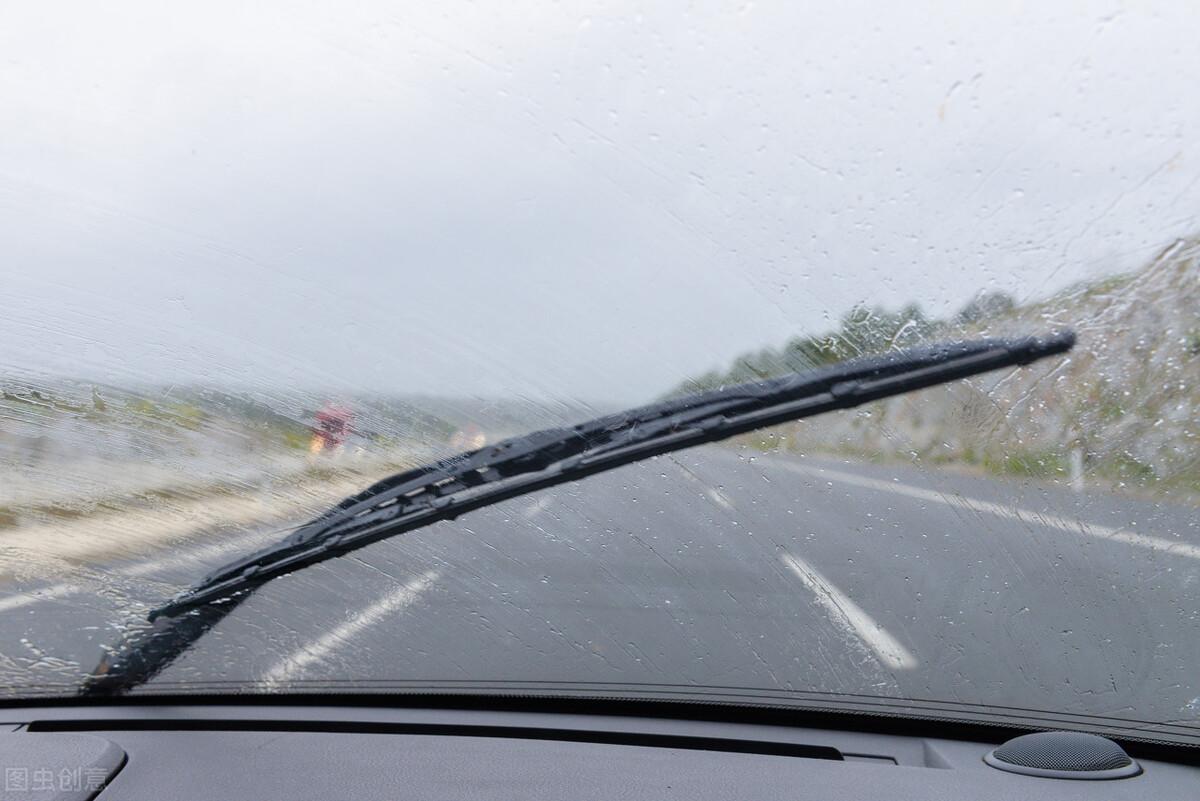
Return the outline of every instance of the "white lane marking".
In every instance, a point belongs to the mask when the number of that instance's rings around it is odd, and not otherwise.
[[[888,667],[894,670],[916,668],[919,660],[866,612],[808,563],[788,554],[782,554],[782,561],[805,585],[827,610],[835,623],[857,637]]]
[[[308,667],[324,659],[347,642],[387,616],[400,611],[413,603],[438,577],[437,571],[430,571],[396,589],[354,614],[349,620],[292,653],[277,663],[263,674],[260,681],[268,685],[276,685],[294,679]]]
[[[550,496],[545,496],[532,503],[522,511],[522,515],[527,519],[532,519],[551,505],[552,500]]]
[[[5,612],[44,601],[66,596],[81,591],[78,587],[68,584],[58,584],[34,590],[18,593],[0,600],[0,612]]]
[[[715,488],[708,487],[705,491],[710,500],[725,510],[734,510],[733,505],[725,495]]]
[[[896,481],[885,481],[827,468],[819,468],[779,461],[772,464],[779,464],[792,471],[876,490],[893,493],[920,500],[939,503],[966,511],[983,512],[1022,523],[1046,526],[1074,534],[1094,537],[1184,556],[1200,559],[1200,546],[1156,536],[1139,534],[1079,520],[1074,520],[1050,513],[1040,513],[1014,506],[1007,506],[959,495],[950,495],[916,487]]]

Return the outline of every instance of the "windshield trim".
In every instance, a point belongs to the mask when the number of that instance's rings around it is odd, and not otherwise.
[[[105,710],[129,706],[160,707],[182,705],[191,709],[185,718],[210,717],[199,709],[221,707],[215,716],[226,721],[245,717],[241,710],[252,706],[321,708],[362,707],[373,709],[469,709],[485,711],[550,711],[767,723],[792,727],[835,728],[941,738],[1001,741],[1020,734],[1057,730],[1090,732],[1115,739],[1136,756],[1153,756],[1200,764],[1200,727],[1046,710],[846,693],[769,691],[750,688],[688,685],[452,680],[292,681],[283,689],[257,693],[254,685],[241,682],[152,682],[122,696],[78,697],[68,685],[47,696],[0,699],[0,707],[14,711],[38,706],[40,719],[105,719]],[[41,708],[64,711],[45,716]]]

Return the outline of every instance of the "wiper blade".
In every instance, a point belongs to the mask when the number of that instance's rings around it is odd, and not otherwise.
[[[99,665],[80,690],[83,695],[118,694],[153,677],[258,588],[273,578],[337,557],[382,540],[524,494],[665,453],[724,439],[761,428],[924,388],[1008,366],[1016,366],[1068,351],[1075,343],[1074,333],[1067,331],[1043,337],[980,340],[923,347],[858,358],[816,370],[694,394],[625,411],[574,426],[534,432],[388,477],[343,501],[276,544],[216,570],[194,586],[148,614],[150,626],[133,633]]]

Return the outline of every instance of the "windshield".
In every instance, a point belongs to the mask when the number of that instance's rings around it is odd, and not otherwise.
[[[1200,735],[1200,625],[1195,612],[1200,563],[1200,112],[1187,93],[1200,64],[1187,4],[1000,9],[734,5],[697,8],[320,4],[11,8],[0,25],[0,199],[0,686],[9,698],[73,694],[170,599],[270,546],[382,478],[479,450],[471,482],[489,481],[489,447],[506,438],[601,418],[710,391],[945,343],[1075,332],[1074,350],[840,408],[833,405],[587,475],[562,468],[562,477],[350,550],[337,541],[321,559],[264,581],[135,692],[474,691],[647,695],[860,710],[941,710],[963,719],[1055,721],[1184,740]],[[449,478],[434,491],[408,488],[376,510],[384,519],[416,498],[457,496]]]

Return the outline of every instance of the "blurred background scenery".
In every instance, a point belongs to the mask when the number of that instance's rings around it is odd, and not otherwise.
[[[40,570],[81,559],[120,555],[218,529],[298,521],[385,474],[539,428],[576,422],[616,408],[507,398],[247,393],[215,385],[118,386],[7,373],[0,385],[0,532],[7,546],[3,567],[11,571]],[[938,319],[914,304],[898,308],[854,307],[824,335],[798,337],[751,353],[663,390],[667,396],[760,379],[931,341],[1074,328],[1080,344],[1066,361],[985,376],[748,435],[732,446],[916,463],[926,469],[966,470],[1054,483],[1080,491],[1118,492],[1195,503],[1200,496],[1200,321],[1199,242],[1179,240],[1136,271],[1074,285],[1038,302],[1019,303],[1003,291],[983,291],[954,315]]]

